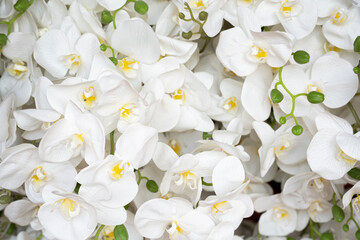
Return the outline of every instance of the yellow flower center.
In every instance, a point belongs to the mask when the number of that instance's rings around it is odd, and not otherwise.
[[[127,72],[135,69],[136,67],[137,69],[137,65],[139,62],[128,57],[126,57],[119,61],[118,65],[122,71]]]
[[[185,92],[181,89],[179,89],[170,94],[173,99],[177,101],[181,104],[183,104],[185,102],[186,98]]]
[[[95,90],[93,86],[90,86],[83,91],[82,96],[83,103],[87,109],[91,107],[95,104],[96,100],[97,99]]]
[[[229,203],[227,201],[223,201],[212,205],[211,211],[211,215],[214,217],[218,217],[218,216],[223,214],[227,212],[231,207]]]
[[[181,238],[181,234],[184,234],[184,230],[178,225],[177,221],[172,221],[172,222],[169,228],[166,229],[166,231],[167,231],[169,235],[169,239],[172,240],[177,240]]]
[[[17,79],[19,79],[23,78],[28,71],[28,66],[27,68],[26,63],[20,60],[13,60],[12,65],[11,63],[7,69],[6,69],[9,74]]]
[[[337,159],[343,161],[348,162],[346,163],[350,164],[351,168],[357,161],[357,160],[349,156],[340,149],[337,156]]]
[[[330,18],[331,18],[332,24],[338,25],[342,25],[346,22],[347,18],[347,15],[345,10],[341,8],[333,12]]]
[[[134,109],[135,111],[136,105],[133,103],[127,103],[129,104],[125,104],[119,109],[120,113],[120,117],[126,120],[127,119],[129,119],[134,113]]]
[[[130,166],[130,163],[128,162],[121,161],[112,167],[110,176],[115,180],[118,180],[125,174],[127,170]]]
[[[228,111],[233,111],[237,110],[237,98],[233,96],[234,97],[228,97],[230,98],[226,99],[223,105],[223,108]]]
[[[33,187],[36,192],[39,192],[41,187],[45,184],[45,181],[47,177],[45,171],[44,171],[42,166],[38,166],[34,171],[32,176],[31,177],[31,182]]]
[[[171,139],[170,141],[169,139],[168,145],[173,149],[176,154],[180,156],[181,154],[181,148],[179,144],[175,139]]]
[[[273,218],[276,220],[281,220],[285,219],[289,217],[289,214],[287,210],[283,208],[279,207],[274,207],[273,210]]]
[[[60,205],[61,212],[64,218],[68,220],[79,215],[80,211],[80,204],[68,198],[63,198],[65,199],[61,199],[56,202],[56,205]]]

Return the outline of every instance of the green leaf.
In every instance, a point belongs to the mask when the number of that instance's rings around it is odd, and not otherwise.
[[[6,233],[6,234],[11,235],[16,232],[17,227],[16,226],[14,223],[11,223]]]
[[[352,168],[347,174],[351,177],[357,180],[360,180],[360,169],[358,168]]]
[[[121,225],[117,225],[114,229],[113,233],[114,233],[115,240],[128,240],[129,236],[128,238],[128,233],[126,228],[123,224]]]
[[[357,36],[357,37],[354,42],[353,44],[354,48],[354,52],[360,52],[360,36]]]

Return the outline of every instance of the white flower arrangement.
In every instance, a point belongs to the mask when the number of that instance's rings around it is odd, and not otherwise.
[[[355,0],[63,0],[1,0],[0,7],[0,231],[0,239],[63,240],[139,240],[143,239],[200,240],[302,239],[307,240],[360,239],[360,92],[359,88],[360,32],[360,2]]]

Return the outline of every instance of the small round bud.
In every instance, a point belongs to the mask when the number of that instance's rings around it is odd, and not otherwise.
[[[190,31],[188,32],[182,32],[182,37],[185,39],[190,39],[191,38],[193,33]]]
[[[11,202],[11,197],[8,195],[3,195],[1,196],[0,197],[0,204],[7,204]]]
[[[150,192],[154,193],[158,192],[158,187],[157,183],[153,180],[149,180],[148,182],[147,180],[146,187]]]
[[[179,16],[180,19],[184,19],[185,18],[185,14],[181,12],[180,12],[178,16]]]
[[[283,116],[279,118],[279,123],[281,124],[285,124],[287,120],[285,120],[287,119]]]
[[[300,136],[303,132],[303,127],[300,125],[295,125],[292,129],[292,133],[296,136]]]
[[[359,74],[360,72],[360,71],[359,67],[355,67],[354,66],[353,71],[355,74]]]
[[[5,34],[1,33],[0,36],[0,48],[1,48],[6,45],[7,41],[7,36]]]
[[[349,225],[348,224],[344,224],[343,226],[343,230],[344,232],[348,232],[349,230]]]
[[[357,37],[354,42],[353,44],[354,48],[354,52],[360,52],[360,36],[357,36]]]
[[[324,233],[320,236],[320,240],[333,240],[333,235],[331,233],[327,232],[325,233]]]
[[[271,95],[271,99],[273,103],[280,103],[283,99],[284,97],[282,93],[277,89],[272,89],[270,95]]]
[[[115,226],[114,231],[113,229],[114,239],[119,240],[128,240],[129,238],[128,232],[126,228],[122,223],[121,225],[119,225]]]
[[[297,51],[293,54],[294,59],[296,62],[296,63],[300,64],[304,64],[308,63],[310,59],[310,55],[305,51],[301,50]]]
[[[355,234],[357,240],[360,240],[360,230],[357,230]]]
[[[205,21],[208,17],[208,13],[205,11],[201,11],[199,14],[199,18],[201,21]]]
[[[106,51],[107,50],[107,46],[105,44],[101,44],[100,47],[101,52],[102,51]]]
[[[26,11],[30,6],[30,2],[27,0],[18,0],[14,5],[14,9],[17,11],[22,13]]]
[[[110,23],[111,21],[112,23],[112,17],[111,13],[107,10],[104,10],[101,14],[101,23],[105,25]]]
[[[335,221],[339,222],[343,221],[345,217],[345,213],[344,213],[343,209],[336,205],[335,204],[332,208],[332,213],[335,220]]]
[[[148,12],[148,8],[149,8],[146,2],[139,0],[141,1],[136,1],[134,5],[134,8],[136,12],[142,15],[146,14]]]
[[[307,99],[310,103],[317,104],[322,103],[324,100],[325,99],[324,94],[316,91],[311,91],[311,92],[307,94]]]
[[[117,65],[118,64],[118,60],[114,57],[109,57],[109,59],[115,64],[113,65]]]

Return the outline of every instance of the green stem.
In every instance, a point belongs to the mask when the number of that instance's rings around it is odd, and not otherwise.
[[[184,8],[187,9],[189,12],[192,20],[201,26],[202,25],[201,22],[195,19],[192,11],[188,3],[186,2],[184,3],[186,7]]]
[[[208,186],[213,186],[213,184],[212,183],[208,183],[203,180],[203,176],[201,179],[203,185]]]
[[[332,199],[333,203],[333,205],[336,205],[337,204],[335,196],[335,192],[334,191]]]
[[[105,226],[106,225],[101,225],[98,229],[95,235],[94,240],[98,240],[98,238],[101,232]]]
[[[211,39],[210,37],[207,37],[205,41],[205,43],[201,50],[200,49],[200,53],[204,52],[204,51],[208,45]]]
[[[353,221],[359,231],[360,229],[360,228],[357,222],[353,217],[353,208],[352,203],[349,204],[350,208],[350,217],[347,221],[346,224],[348,224],[350,220]]]
[[[115,18],[117,13],[122,9],[130,2],[135,2],[135,0],[127,0],[125,4],[121,7],[118,9],[117,9],[114,11],[112,16],[113,24],[114,29],[118,28],[116,27],[116,23]]]
[[[8,26],[8,30],[7,35],[9,35],[11,31],[13,23],[25,12],[19,12],[19,13],[15,15],[16,16],[12,18],[8,23],[9,24]],[[29,9],[33,3],[34,0],[30,0],[29,3]]]
[[[114,136],[115,130],[111,132],[110,135],[110,154],[113,155],[114,155],[115,147]]]
[[[360,127],[360,119],[357,113],[356,112],[356,111],[351,103],[352,102],[348,102],[347,106],[348,106],[355,120],[358,127]]]
[[[40,235],[35,239],[37,240],[41,240],[43,236],[43,233],[41,231]]]
[[[138,172],[139,178],[137,182],[138,186],[139,185],[142,179],[146,179],[148,182],[150,179],[148,177],[142,176],[140,170],[139,169],[135,170]]]
[[[0,24],[9,24],[9,22],[7,21],[0,21]]]
[[[313,223],[311,218],[310,217],[309,224],[310,222],[310,227],[311,231],[315,232],[318,236],[322,236],[321,235],[318,230],[314,227],[314,223]]]

